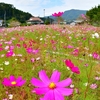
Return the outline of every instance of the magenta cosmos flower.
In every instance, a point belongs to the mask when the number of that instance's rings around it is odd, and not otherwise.
[[[13,56],[14,52],[12,50],[8,52],[7,51],[6,57],[10,57]]]
[[[80,74],[80,72],[79,68],[72,63],[71,60],[67,59],[69,60],[65,60],[66,67],[67,66],[68,66],[72,72],[77,73],[75,74]]]
[[[8,78],[4,78],[2,84],[6,86],[22,86],[26,81],[27,80],[23,80],[21,76],[17,77],[19,78],[15,78],[15,77],[11,75],[9,78],[8,80]]]
[[[63,12],[60,12],[52,14],[52,16],[57,17],[59,17],[63,15]]]
[[[49,79],[44,70],[41,70],[39,73],[39,78],[42,80],[35,79],[37,78],[32,78],[31,82],[32,84],[33,85],[37,87],[38,88],[34,88],[33,91],[34,92],[37,94],[41,95],[44,94],[44,97],[39,99],[42,100],[64,100],[64,96],[68,96],[72,94],[73,93],[73,89],[67,88],[66,87],[70,85],[72,82],[71,78],[68,78],[59,82],[58,82],[60,78],[60,72],[57,71],[57,70],[52,73],[54,74],[52,74],[50,79]]]

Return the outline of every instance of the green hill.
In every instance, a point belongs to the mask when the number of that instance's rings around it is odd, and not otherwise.
[[[70,9],[72,10],[65,11],[63,15],[61,16],[66,20],[74,20],[78,18],[81,14],[86,14],[87,11],[86,10],[82,10]]]
[[[0,3],[0,19],[4,19],[5,16],[6,20],[9,20],[13,18],[17,19],[18,21],[22,23],[26,22],[26,20],[28,20],[32,15],[30,13],[26,12],[24,12],[15,8],[12,4]]]
[[[81,14],[86,14],[87,10],[82,10],[72,9],[70,10],[66,10],[62,16],[63,19],[68,21],[72,21],[77,19]],[[49,17],[55,19],[55,17],[51,16]]]

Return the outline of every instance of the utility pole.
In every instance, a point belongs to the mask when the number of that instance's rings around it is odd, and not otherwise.
[[[4,17],[4,25],[6,28],[6,12],[5,10]]]
[[[44,18],[45,16],[45,9],[43,9],[44,13]]]

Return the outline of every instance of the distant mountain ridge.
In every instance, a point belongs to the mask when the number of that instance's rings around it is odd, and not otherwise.
[[[87,10],[83,10],[71,9],[72,10],[68,10],[64,11],[64,14],[62,16],[63,19],[67,21],[70,21],[75,20],[82,14],[86,14]],[[51,16],[49,17],[55,19],[55,17]]]

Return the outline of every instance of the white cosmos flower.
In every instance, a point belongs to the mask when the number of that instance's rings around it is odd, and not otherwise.
[[[71,83],[70,88],[74,88],[74,85],[72,84]]]
[[[89,85],[88,84],[88,82],[84,83],[85,86]]]
[[[16,57],[15,61],[19,60],[17,59]]]
[[[92,57],[92,54],[87,55],[91,57]]]
[[[44,40],[42,39],[44,38],[40,38],[40,41]]]
[[[92,38],[99,38],[99,34],[97,33],[93,34],[92,33]]]
[[[9,61],[5,61],[4,63],[5,65],[9,65]]]
[[[1,66],[0,70],[3,71],[3,68]]]
[[[8,95],[10,100],[14,99],[13,98],[13,95],[11,94]]]
[[[99,38],[99,34],[97,33],[95,33],[95,37],[98,38]]]
[[[69,35],[69,39],[72,39],[71,35],[70,37]]]
[[[40,57],[37,57],[36,59],[37,61],[40,60]]]

